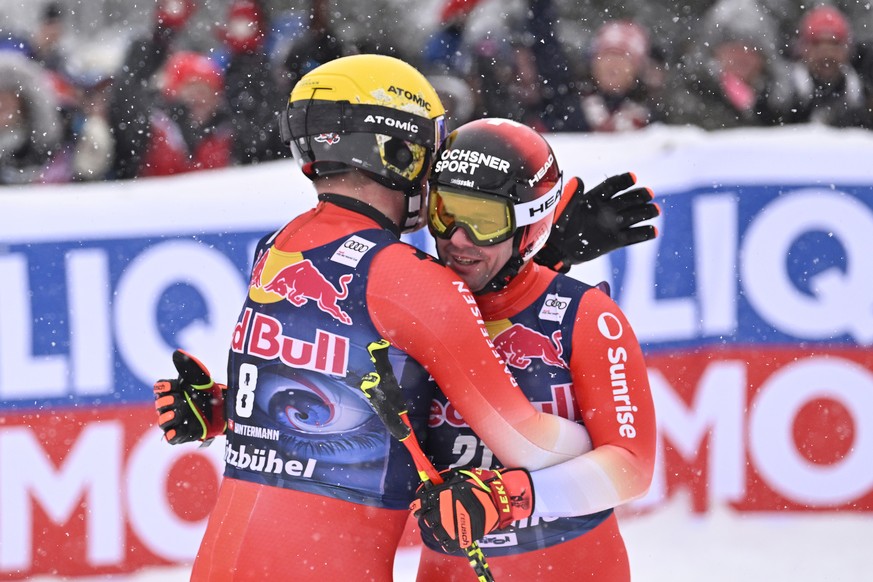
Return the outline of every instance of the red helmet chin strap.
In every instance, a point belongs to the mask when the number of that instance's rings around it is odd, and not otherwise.
[[[519,252],[519,245],[528,227],[526,227],[516,231],[513,238],[513,254],[503,267],[501,268],[489,282],[485,284],[481,290],[474,292],[474,295],[481,295],[502,290],[517,276],[527,261],[522,259]]]

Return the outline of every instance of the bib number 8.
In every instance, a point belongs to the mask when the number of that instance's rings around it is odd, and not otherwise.
[[[240,366],[235,406],[236,413],[239,417],[246,418],[250,418],[254,408],[254,393],[257,383],[258,373],[258,369],[254,364],[245,363]]]

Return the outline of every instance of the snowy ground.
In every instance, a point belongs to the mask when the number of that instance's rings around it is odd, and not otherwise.
[[[870,580],[868,566],[873,534],[873,517],[865,513],[783,514],[737,514],[724,508],[701,516],[690,515],[681,500],[646,515],[623,518],[622,527],[631,558],[634,582],[860,582]],[[187,582],[189,570],[177,567],[148,569],[133,575],[79,579],[75,582]],[[395,582],[414,582],[417,559],[416,550],[406,549],[399,554],[395,571]],[[35,579],[39,582],[57,582],[57,578],[44,577]]]
[[[716,510],[703,516],[692,516],[677,502],[652,514],[623,521],[622,528],[630,553],[635,582],[858,582],[871,580],[868,568],[873,530],[873,518],[868,514],[856,512],[834,513],[738,514],[727,509]]]

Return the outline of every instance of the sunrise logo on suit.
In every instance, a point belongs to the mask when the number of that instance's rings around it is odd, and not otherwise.
[[[260,256],[253,270],[249,288],[249,298],[263,304],[286,300],[298,308],[313,300],[319,309],[344,324],[351,325],[353,319],[339,307],[339,302],[348,297],[348,285],[353,278],[352,274],[342,275],[339,280],[339,288],[335,287],[309,259],[304,259],[301,252],[286,253],[272,248]]]

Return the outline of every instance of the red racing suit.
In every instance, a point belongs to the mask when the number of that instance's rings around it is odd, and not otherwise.
[[[367,344],[382,337],[394,346],[388,356],[403,386],[412,421],[422,429],[435,389],[431,376],[493,449],[512,463],[535,469],[572,459],[586,449],[586,434],[576,423],[535,410],[520,391],[490,341],[472,294],[456,276],[429,256],[400,241],[392,223],[369,206],[351,198],[322,193],[319,204],[258,244],[247,296],[233,334],[227,374],[225,474],[193,568],[192,580],[391,580],[394,555],[405,526],[418,477],[408,452],[393,440],[368,405],[359,387],[362,376],[372,370]]]
[[[497,580],[506,578],[541,581],[587,579],[617,581],[629,580],[628,556],[612,508],[644,494],[651,482],[655,453],[655,415],[643,356],[633,330],[616,304],[604,293],[581,282],[531,263],[502,291],[477,297],[492,340],[507,362],[524,393],[537,408],[584,424],[592,439],[593,450],[570,461],[534,472],[535,511],[532,517],[486,536],[479,543]],[[427,451],[439,468],[469,465],[490,467],[512,466],[495,457],[449,400],[437,392],[430,415]],[[418,578],[418,582],[440,582],[470,579],[469,565],[464,557],[446,556],[427,531],[421,536],[425,543]]]

